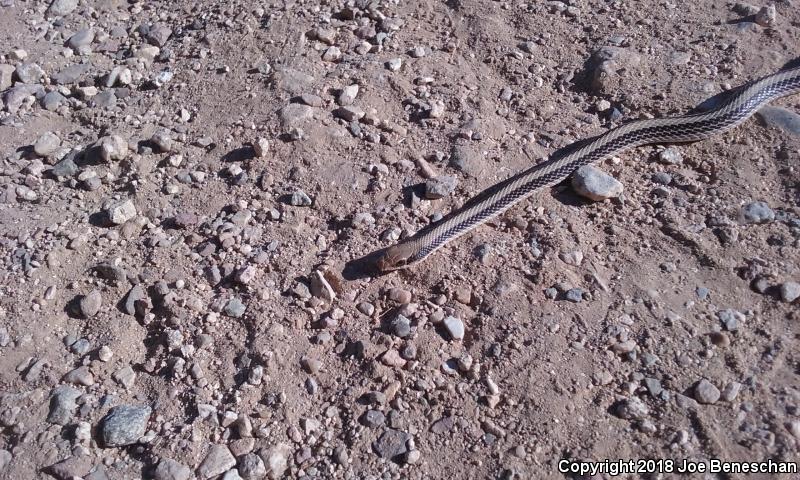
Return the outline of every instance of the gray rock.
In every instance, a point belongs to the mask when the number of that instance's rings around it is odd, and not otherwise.
[[[343,88],[337,98],[337,103],[342,106],[347,106],[352,104],[357,96],[359,91],[359,87],[356,83]]]
[[[781,300],[785,302],[790,303],[800,298],[800,284],[796,282],[792,281],[787,281],[780,285],[779,289]]]
[[[127,158],[129,151],[127,142],[121,137],[117,135],[108,135],[98,139],[93,146],[100,158],[107,163],[114,161],[118,161]]]
[[[7,450],[3,449],[0,449],[0,472],[1,472],[6,469],[6,468],[11,461],[13,457],[11,453]]]
[[[72,456],[46,468],[47,473],[59,480],[72,480],[75,478],[83,478],[89,473],[93,466],[92,458],[88,456]]]
[[[158,464],[153,473],[154,480],[189,480],[192,476],[192,471],[186,466],[178,462],[171,459],[162,459]]]
[[[758,224],[772,222],[775,218],[775,213],[765,202],[759,201],[755,201],[744,205],[741,210],[741,216],[744,222],[750,224]]]
[[[674,147],[668,147],[660,152],[658,156],[659,161],[664,164],[674,165],[678,165],[682,163],[683,159],[680,150]]]
[[[617,403],[614,409],[614,414],[620,418],[628,420],[641,420],[649,415],[649,410],[644,402],[637,397],[631,397]]]
[[[648,377],[644,379],[644,384],[648,391],[651,396],[656,397],[661,393],[663,389],[659,380],[655,378]]]
[[[45,94],[41,102],[42,107],[49,111],[55,111],[63,104],[67,101],[66,97],[57,91],[52,91]]]
[[[76,400],[83,394],[80,390],[66,385],[62,385],[55,388],[51,393],[49,414],[47,418],[47,422],[63,426],[71,423],[77,406]]]
[[[701,379],[695,386],[694,391],[694,397],[700,404],[712,404],[717,402],[720,398],[721,394],[718,388],[705,379]]]
[[[657,184],[664,185],[670,185],[672,182],[672,176],[665,172],[657,172],[651,177],[653,182]]]
[[[136,374],[130,365],[126,365],[126,366],[118,370],[112,374],[112,378],[121,385],[127,389],[130,389],[134,385],[136,378]]]
[[[309,196],[305,192],[301,190],[297,190],[291,194],[289,200],[289,204],[293,206],[299,206],[303,207],[307,206],[311,206],[313,202]]]
[[[12,84],[12,78],[15,68],[13,65],[4,64],[0,64],[0,91],[8,89]]]
[[[395,318],[391,321],[389,326],[391,333],[399,337],[404,338],[411,334],[411,324],[409,319],[399,313]]]
[[[451,194],[455,189],[457,187],[458,181],[456,177],[447,175],[442,175],[429,179],[425,182],[425,197],[428,199],[441,199]]]
[[[718,318],[722,323],[725,329],[729,331],[735,331],[738,329],[739,323],[744,321],[746,317],[742,313],[732,309],[726,309],[715,312]]]
[[[399,430],[391,429],[387,429],[377,440],[373,442],[372,447],[376,454],[382,458],[393,460],[399,460],[401,455],[405,454],[408,450],[407,443],[412,437],[407,433]]]
[[[80,30],[71,36],[67,41],[67,46],[73,49],[78,49],[82,47],[90,45],[93,41],[95,36],[95,32],[92,28],[89,28]]]
[[[241,318],[244,314],[246,310],[246,307],[238,297],[232,297],[226,304],[223,310],[225,314],[234,318]]]
[[[121,405],[111,409],[107,415],[101,421],[101,426],[100,433],[104,446],[109,447],[116,447],[134,444],[144,435],[152,410],[149,406]]]
[[[124,269],[111,263],[106,262],[93,266],[92,270],[101,278],[109,281],[115,284],[121,284],[127,281],[127,274]]]
[[[565,291],[565,298],[569,301],[576,303],[580,303],[583,299],[583,290],[580,288],[573,288]]]
[[[754,19],[756,23],[764,27],[770,27],[774,26],[777,22],[777,11],[775,5],[766,5],[761,8],[756,14]]]
[[[150,140],[154,145],[158,147],[159,151],[165,153],[173,152],[175,147],[174,142],[169,131],[165,129],[161,129],[154,133]]]
[[[314,111],[313,107],[298,103],[292,103],[280,109],[279,118],[283,127],[285,128],[298,127],[302,125],[305,121],[313,117]]]
[[[766,126],[779,129],[793,136],[800,136],[800,115],[793,111],[785,108],[770,106],[764,106],[757,112],[757,116],[761,119]]]
[[[471,176],[476,177],[482,173],[480,154],[471,147],[467,145],[456,145],[452,148],[449,163],[450,166],[458,170]]]
[[[721,394],[722,400],[730,403],[734,401],[738,395],[743,385],[738,382],[732,381],[725,386]]]
[[[288,458],[291,452],[290,446],[284,443],[280,443],[269,448],[263,449],[258,453],[264,462],[267,469],[267,474],[269,478],[275,480],[283,477],[284,473],[288,468]]]
[[[171,36],[173,32],[172,29],[165,25],[161,24],[151,27],[146,36],[147,41],[151,44],[159,47],[163,47]]]
[[[92,290],[91,292],[80,299],[78,305],[80,313],[84,318],[89,318],[94,316],[99,313],[102,305],[102,296],[99,290]]]
[[[385,415],[381,411],[369,409],[361,416],[360,422],[365,426],[372,428],[376,428],[382,426],[385,422]]]
[[[238,461],[237,468],[239,475],[245,480],[260,480],[267,476],[266,467],[263,460],[257,455],[253,453],[248,453],[240,457]]]
[[[100,108],[109,108],[115,106],[117,98],[113,89],[109,89],[101,92],[96,96],[92,97],[91,104],[92,106]]]
[[[5,91],[3,98],[6,110],[10,113],[14,114],[18,112],[26,98],[33,95],[37,98],[42,98],[45,93],[42,85],[34,85],[17,83],[17,84]]]
[[[54,0],[51,4],[46,11],[46,16],[50,18],[55,17],[63,16],[67,15],[76,9],[78,5],[79,1],[77,0]]]
[[[137,213],[135,206],[131,200],[126,199],[118,201],[112,204],[106,209],[106,213],[110,222],[116,225],[121,225],[136,217]]]
[[[209,479],[215,477],[224,473],[236,465],[236,460],[229,448],[225,445],[218,445],[216,444],[211,446],[206,456],[197,469],[198,476],[202,479]]]
[[[68,383],[71,383],[76,385],[89,386],[93,385],[95,382],[94,377],[90,370],[88,366],[81,366],[71,371],[64,375],[63,380]]]
[[[137,284],[132,287],[127,294],[124,302],[122,306],[123,312],[129,315],[135,315],[137,312],[136,306],[138,301],[146,299],[147,295],[143,285],[141,284]]]
[[[24,63],[17,66],[15,70],[15,73],[17,77],[22,83],[33,84],[39,83],[44,74],[43,70],[37,63]]]
[[[74,176],[78,169],[77,165],[75,164],[74,159],[77,156],[74,154],[68,154],[51,169],[51,174],[57,177],[63,177],[68,178]]]
[[[290,94],[298,95],[306,91],[310,90],[314,82],[314,77],[305,73],[286,67],[276,67],[273,79],[274,84],[277,88],[285,91]]]
[[[623,191],[623,185],[615,179],[601,170],[591,165],[586,165],[576,170],[572,176],[572,185],[575,191],[582,196],[596,201],[600,201],[619,196]]]
[[[458,318],[452,316],[448,316],[443,320],[443,324],[448,334],[452,339],[457,340],[463,340],[465,333],[465,327],[462,320]]]
[[[54,132],[47,131],[40,136],[35,142],[33,146],[33,149],[36,154],[42,157],[47,157],[56,151],[61,144],[60,138]]]
[[[338,118],[340,118],[348,122],[356,122],[360,120],[365,117],[365,112],[361,109],[357,107],[350,105],[352,106],[343,106],[338,108],[333,111],[333,115]]]
[[[63,69],[57,73],[51,76],[51,80],[56,84],[61,85],[68,85],[76,82],[89,71],[90,65],[88,64],[73,64]]]

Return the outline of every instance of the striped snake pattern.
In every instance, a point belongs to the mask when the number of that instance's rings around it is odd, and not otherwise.
[[[383,272],[404,268],[420,263],[443,246],[484,223],[496,217],[541,189],[556,185],[568,177],[579,167],[597,162],[635,147],[649,144],[694,142],[725,132],[741,124],[766,104],[778,98],[800,92],[800,66],[780,71],[740,87],[716,108],[707,112],[682,116],[632,121],[585,141],[583,145],[565,154],[557,155],[487,189],[471,199],[464,206],[382,252],[377,260],[377,268]]]

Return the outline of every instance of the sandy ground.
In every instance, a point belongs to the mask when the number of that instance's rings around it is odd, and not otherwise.
[[[559,472],[560,460],[660,459],[663,472],[621,478],[688,478],[670,472],[684,461],[797,462],[800,442],[800,297],[799,95],[775,102],[779,108],[714,139],[680,147],[644,146],[598,165],[625,186],[622,194],[597,203],[578,196],[568,182],[544,192],[447,247],[416,268],[378,276],[352,262],[403,238],[548,153],[631,119],[677,115],[726,90],[775,71],[800,55],[800,13],[794,0],[754,6],[706,0],[693,2],[509,1],[160,2],[0,0],[0,156],[0,477],[12,479],[377,478],[612,478]],[[432,175],[449,187],[442,199],[426,200],[424,184]],[[689,478],[741,478],[734,474],[704,473]],[[747,478],[798,478],[762,473]]]

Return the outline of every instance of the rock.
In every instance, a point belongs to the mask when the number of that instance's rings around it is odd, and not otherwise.
[[[600,201],[619,196],[623,191],[623,185],[615,179],[601,170],[591,165],[587,165],[577,169],[572,176],[572,185],[575,191],[580,195],[591,200]]]
[[[613,410],[615,415],[622,419],[631,420],[639,420],[643,419],[649,415],[649,410],[644,402],[637,397],[631,397],[617,403]]]
[[[303,123],[307,120],[313,118],[314,112],[314,108],[300,103],[291,103],[283,107],[279,112],[279,118],[283,127],[287,129],[289,128],[302,126]]]
[[[49,111],[55,111],[63,104],[68,101],[65,97],[57,91],[53,91],[46,93],[41,102],[43,108]]]
[[[740,322],[744,322],[745,318],[744,314],[735,310],[731,309],[724,309],[716,312],[717,317],[722,323],[724,327],[727,331],[736,331],[738,328]]]
[[[13,458],[12,454],[8,450],[0,449],[0,472],[4,471]]]
[[[90,103],[91,106],[99,108],[109,108],[115,106],[117,98],[113,89],[108,89],[110,90],[105,90],[93,97]]]
[[[18,112],[27,98],[34,95],[37,98],[41,98],[45,95],[43,85],[34,85],[18,83],[4,92],[3,99],[5,108],[9,113],[14,114]]]
[[[388,298],[394,302],[401,304],[407,304],[411,302],[412,298],[411,292],[405,289],[394,287],[396,288],[391,288],[388,292]]]
[[[377,440],[373,442],[372,447],[376,454],[382,458],[398,461],[400,460],[400,456],[408,452],[407,443],[412,437],[407,433],[399,430],[391,429],[387,429]]]
[[[365,426],[371,428],[376,428],[382,426],[385,422],[385,415],[381,411],[369,409],[363,414],[360,419],[360,423]]]
[[[390,323],[389,328],[391,333],[401,338],[407,337],[411,332],[411,323],[409,319],[402,315],[398,314]]]
[[[338,118],[340,118],[348,122],[356,122],[360,120],[365,117],[366,113],[359,108],[352,106],[345,106],[337,108],[333,111],[333,115]]]
[[[462,320],[452,316],[447,316],[443,321],[443,325],[451,339],[458,340],[463,340],[465,333],[465,328]]]
[[[167,42],[173,33],[172,29],[167,26],[163,24],[158,24],[150,28],[146,36],[147,41],[152,45],[159,47],[163,47]]]
[[[134,385],[136,378],[136,374],[130,365],[128,365],[112,373],[112,378],[126,389],[130,389]]]
[[[192,471],[186,466],[176,461],[169,459],[161,459],[161,460],[156,467],[153,473],[154,480],[189,480],[192,476]]]
[[[672,147],[668,147],[660,152],[658,156],[659,161],[664,164],[673,165],[678,165],[682,163],[683,159],[679,149]]]
[[[357,96],[359,91],[359,87],[356,83],[343,88],[337,98],[337,103],[341,106],[348,106],[352,104]]]
[[[90,293],[84,296],[79,300],[78,305],[80,313],[84,318],[89,318],[98,314],[102,305],[102,296],[99,290],[92,290]]]
[[[780,285],[779,290],[781,300],[787,303],[791,303],[800,298],[800,283],[795,282],[791,281],[787,281]]]
[[[264,138],[258,138],[256,142],[253,145],[254,151],[257,158],[261,158],[265,157],[269,149],[269,141]]]
[[[71,456],[64,460],[50,466],[46,468],[47,473],[60,480],[72,480],[75,478],[83,478],[89,473],[93,466],[92,458],[86,454],[82,456]]]
[[[15,68],[15,73],[20,82],[27,84],[35,84],[39,83],[45,73],[37,63],[22,63]]]
[[[288,468],[288,458],[291,452],[290,446],[284,443],[280,443],[270,448],[263,449],[258,453],[264,462],[267,469],[267,474],[270,479],[275,480],[282,478],[285,472]]]
[[[260,480],[267,476],[266,467],[261,457],[253,453],[247,453],[239,458],[237,469],[240,476],[245,480]]]
[[[763,106],[756,114],[766,126],[779,129],[790,135],[796,136],[800,136],[800,115],[793,111],[785,108],[770,106]]]
[[[641,61],[641,57],[631,49],[609,46],[604,46],[594,52],[587,63],[590,71],[591,81],[591,87],[600,93],[611,94],[616,90],[624,87],[625,79],[620,75],[620,71],[624,73],[625,77],[629,77],[636,72]]]
[[[289,200],[289,204],[293,206],[304,207],[312,205],[312,200],[305,192],[301,190],[297,190],[291,194]]]
[[[62,85],[68,85],[76,82],[89,71],[90,65],[88,64],[73,64],[61,70],[55,74],[51,75],[51,79],[55,84]]]
[[[146,299],[147,296],[143,284],[137,284],[132,287],[126,295],[125,300],[122,306],[123,312],[129,315],[135,315],[137,312],[136,306],[138,301]]]
[[[113,161],[117,161],[124,160],[129,154],[129,150],[127,142],[121,137],[117,135],[106,135],[108,136],[101,137],[94,145],[98,152],[100,157],[104,162],[109,163]]]
[[[50,401],[50,407],[47,422],[63,426],[71,423],[77,406],[76,400],[82,395],[81,391],[66,385],[61,385],[52,390]]]
[[[241,318],[244,314],[246,310],[246,306],[242,303],[241,299],[237,297],[232,297],[226,304],[223,310],[224,313],[229,316],[235,318]]]
[[[116,225],[121,225],[136,217],[137,213],[136,209],[132,201],[127,199],[118,201],[112,204],[106,209],[106,213],[110,222]]]
[[[11,87],[12,83],[12,78],[15,68],[13,65],[4,64],[0,64],[0,91],[3,91]]]
[[[777,22],[777,16],[776,7],[773,5],[768,5],[762,7],[756,14],[754,19],[756,23],[764,27],[769,27],[774,26]]]
[[[47,131],[40,136],[33,145],[34,152],[41,157],[46,157],[51,155],[58,149],[61,144],[60,138],[54,132]]]
[[[580,288],[571,288],[565,292],[565,298],[569,301],[575,303],[580,303],[583,299],[583,290]]]
[[[286,67],[276,67],[273,79],[276,88],[283,90],[292,95],[298,95],[305,91],[310,90],[314,82],[314,77],[303,72]]]
[[[775,213],[765,202],[759,201],[755,201],[744,205],[741,210],[741,217],[744,223],[751,224],[759,224],[771,222],[775,219]]]
[[[206,456],[197,469],[198,476],[202,479],[209,479],[215,477],[224,473],[236,465],[236,460],[229,448],[225,445],[218,445],[216,444],[211,446]]]
[[[694,386],[694,397],[700,404],[711,404],[716,403],[719,399],[721,394],[717,387],[712,384],[706,379],[702,379]]]
[[[329,46],[325,51],[322,56],[322,60],[329,62],[336,62],[341,58],[342,54],[341,50],[335,46]]]
[[[91,386],[95,383],[93,375],[87,366],[81,366],[67,373],[63,378],[64,381],[70,383],[77,385],[87,386]]]
[[[151,408],[147,406],[125,405],[121,405],[111,409],[101,421],[100,433],[104,447],[116,447],[134,444],[144,435],[151,413]]]
[[[730,403],[734,401],[738,395],[742,387],[742,384],[734,381],[727,384],[724,388],[721,394],[722,400]]]
[[[394,72],[400,70],[401,67],[402,69],[402,58],[397,57],[389,60],[386,64],[386,66],[389,70]]]
[[[170,132],[165,129],[161,129],[154,133],[150,140],[162,153],[168,153],[173,152],[175,147],[175,143],[171,136]]]
[[[45,13],[48,18],[63,16],[66,16],[77,8],[79,0],[54,0],[51,4],[47,9]]]
[[[67,41],[67,46],[75,50],[77,50],[83,47],[90,45],[93,41],[95,36],[95,32],[92,28],[89,28],[80,30],[71,36]]]
[[[446,175],[442,175],[429,179],[425,182],[425,199],[441,199],[451,194],[456,189],[458,182],[457,177]]]
[[[476,178],[482,174],[482,168],[480,158],[480,154],[471,147],[467,145],[456,145],[452,148],[449,163],[450,166],[466,174]]]

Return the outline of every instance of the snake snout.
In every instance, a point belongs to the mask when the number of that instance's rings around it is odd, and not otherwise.
[[[395,245],[387,249],[376,262],[378,269],[382,272],[386,272],[403,268],[407,266],[409,258],[413,255],[413,251],[404,245]]]

